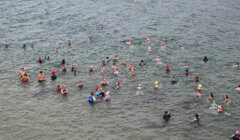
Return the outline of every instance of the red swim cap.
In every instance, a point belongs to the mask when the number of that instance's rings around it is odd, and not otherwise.
[[[56,75],[56,71],[54,69],[52,72],[52,75]]]
[[[117,85],[118,85],[122,84],[119,82],[114,83]]]

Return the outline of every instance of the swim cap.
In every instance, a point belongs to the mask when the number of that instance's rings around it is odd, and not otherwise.
[[[114,84],[119,85],[120,85],[120,82],[117,82]]]
[[[56,71],[54,69],[52,72],[52,75],[56,75]]]
[[[158,84],[158,81],[153,82],[156,84]]]

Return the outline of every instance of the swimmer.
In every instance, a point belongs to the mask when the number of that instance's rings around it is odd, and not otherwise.
[[[166,48],[165,44],[161,44],[160,47],[160,49],[165,49]]]
[[[116,68],[112,70],[115,72],[113,72],[115,76],[118,76],[119,72],[118,68],[116,66]]]
[[[19,71],[20,76],[22,77],[25,73],[24,71],[24,67],[22,67]]]
[[[62,95],[70,93],[69,92],[69,90],[64,86],[61,87],[61,92],[60,92]]]
[[[34,43],[32,42],[30,45],[30,46],[32,49],[33,51],[34,47]]]
[[[109,57],[106,57],[106,63],[109,63],[110,61]]]
[[[233,136],[229,139],[236,140],[240,140],[240,130],[237,130],[234,135],[231,135]]]
[[[101,80],[100,84],[103,86],[107,86],[108,85],[108,81],[107,81],[106,77],[102,77]]]
[[[151,41],[151,40],[149,36],[148,35],[145,39],[145,41],[148,45]]]
[[[170,39],[170,40],[175,41],[176,40],[176,36],[174,34]]]
[[[203,88],[201,84],[198,84],[197,88],[195,88],[201,92]]]
[[[226,94],[224,97],[224,101],[223,99],[224,102],[228,102],[229,98],[228,94],[227,96]]]
[[[115,85],[115,89],[119,89],[121,86],[120,87],[121,83],[120,82],[116,82]]]
[[[188,64],[188,66],[184,66],[185,74],[187,76],[188,76],[190,72],[189,71],[191,67],[191,64]]]
[[[139,83],[137,86],[137,90],[136,95],[144,95],[142,90],[143,86],[143,85]]]
[[[102,66],[106,66],[106,62],[104,61],[102,61]]]
[[[175,76],[171,76],[171,82],[174,86],[177,82],[176,77]]]
[[[118,55],[116,54],[114,54],[113,59],[112,58],[113,62],[117,62],[118,61],[118,57],[117,59]]]
[[[210,92],[209,95],[209,101],[212,103],[215,99],[212,92]]]
[[[9,46],[6,42],[5,44],[5,48],[8,48]]]
[[[127,65],[127,61],[125,60],[123,60],[122,64],[125,68]]]
[[[195,93],[195,94],[196,97],[200,97],[201,99],[201,91],[200,90],[196,90]]]
[[[157,62],[161,60],[158,55],[154,60],[154,61],[158,61]]]
[[[103,99],[105,97],[105,93],[101,90],[100,90],[96,92],[96,97],[99,98]]]
[[[89,37],[89,43],[92,43],[93,42],[93,38],[91,37]]]
[[[131,71],[132,76],[136,76],[136,69],[133,67]]]
[[[151,47],[148,47],[147,50],[147,52],[149,55],[152,51]]]
[[[145,64],[143,60],[141,60],[139,64],[140,66],[144,66]]]
[[[200,122],[200,116],[197,112],[195,115],[195,117],[194,121],[198,123]]]
[[[62,65],[66,64],[65,59],[62,59],[61,64]]]
[[[111,67],[113,70],[118,68],[115,63],[114,61]]]
[[[63,64],[62,67],[62,71],[65,72],[67,71],[67,67],[66,64]]]
[[[180,49],[182,50],[186,49],[181,45],[179,45]]]
[[[159,83],[160,82],[156,81],[154,83],[154,88],[155,90],[159,89]]]
[[[132,64],[128,64],[128,69],[131,71],[133,69],[133,65]]]
[[[107,90],[106,95],[104,98],[105,103],[106,102],[110,102],[111,100],[110,92],[108,91]]]
[[[199,76],[197,74],[195,77],[195,82],[198,83],[199,81]]]
[[[102,64],[101,71],[102,74],[106,72],[106,67],[107,66],[103,65]]]
[[[240,66],[239,62],[236,62],[233,66],[233,67],[238,68],[240,67]]]
[[[26,44],[23,44],[22,48],[25,49],[26,49]]]
[[[54,69],[51,74],[52,74],[51,79],[52,80],[56,80],[57,79],[56,72]]]
[[[70,48],[71,47],[73,43],[70,39],[69,41],[68,39],[67,44]]]
[[[170,64],[166,64],[165,69],[166,73],[169,73],[170,71]]]
[[[224,107],[222,105],[218,105],[217,108],[217,112],[220,113],[224,113]]]
[[[81,81],[79,81],[79,83],[77,85],[78,88],[81,89],[84,87],[84,83]]]
[[[92,105],[97,101],[95,95],[94,97],[94,92],[91,92],[91,93],[87,98],[88,103],[91,105]]]
[[[165,111],[163,117],[163,118],[165,121],[169,121],[171,117],[171,113],[169,111]]]
[[[126,41],[126,45],[129,45],[127,46],[132,45],[132,41],[133,40],[129,39]]]
[[[75,75],[77,75],[77,69],[76,65],[72,65],[71,72]]]
[[[41,65],[44,61],[44,59],[43,58],[39,56],[37,60],[37,63],[38,61]]]
[[[93,66],[89,66],[89,70],[88,68],[89,73],[93,73],[94,71],[94,67]]]
[[[206,63],[208,60],[207,56],[206,55],[203,59],[203,63],[204,61]]]
[[[57,85],[56,92],[61,93],[61,86],[59,85]]]
[[[46,80],[45,77],[44,73],[42,72],[44,71],[40,71],[38,77],[38,82],[42,82]]]
[[[51,58],[49,56],[45,56],[45,60],[49,60]]]
[[[240,84],[234,89],[237,90],[239,93],[240,91]]]
[[[21,81],[24,82],[28,82],[30,79],[29,75],[27,73],[23,73],[25,74],[21,77]]]
[[[53,51],[56,53],[58,53],[59,49],[60,48],[58,44],[57,44],[53,47]]]

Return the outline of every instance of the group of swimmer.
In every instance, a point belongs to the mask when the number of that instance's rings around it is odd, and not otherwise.
[[[109,62],[112,61],[112,65],[111,66],[112,72],[111,72],[114,76],[118,76],[120,72],[119,73],[119,68],[116,64],[119,62],[117,54],[113,54],[113,58],[106,57],[106,60],[102,61],[101,69],[100,73],[102,78],[101,78],[98,86],[90,94],[87,98],[87,102],[91,105],[93,105],[98,102],[103,100],[108,104],[111,100],[110,91],[104,91],[104,87],[110,85],[107,79],[104,75],[107,71],[107,65],[109,65]],[[132,77],[137,75],[136,71],[137,67],[136,67],[131,63],[123,60],[121,64],[124,68],[128,69]],[[195,97],[201,97],[203,87],[200,83],[200,79],[199,75],[195,75],[195,81],[197,85],[195,88]],[[21,81],[26,83],[30,81],[30,75],[25,71],[23,66],[19,71]],[[57,85],[56,92],[65,95],[69,94],[69,89],[65,86],[61,85]],[[46,81],[46,77],[43,71],[40,71],[37,77],[37,82],[41,83]],[[184,69],[182,73],[188,77],[191,73],[191,64],[187,64],[183,69]],[[143,95],[143,86],[140,82],[136,87],[137,91],[136,92],[137,95]],[[66,72],[68,69],[65,59],[62,59],[61,66],[62,72]],[[46,60],[50,60],[49,56],[45,56],[45,58],[41,57],[37,57],[37,62],[41,64],[45,62]],[[163,117],[167,121],[169,121],[171,117],[171,113],[169,111],[165,111]],[[219,113],[224,113],[224,105],[217,105],[216,111]],[[56,70],[52,70],[51,76],[51,80],[57,80],[57,74]],[[215,103],[215,99],[214,95],[210,91],[209,95],[209,99],[210,103]],[[78,73],[76,64],[72,66],[70,71],[75,75]],[[170,64],[167,63],[165,66],[165,70],[167,74],[170,74],[171,68]],[[154,81],[153,86],[154,90],[160,89],[159,81]],[[82,80],[75,86],[80,89],[84,88],[85,84]],[[171,75],[171,84],[177,84],[177,79],[175,75]],[[95,67],[91,65],[88,68],[88,73],[90,74],[96,71]],[[198,123],[200,122],[200,115],[196,112],[194,121]],[[114,82],[115,89],[120,89],[121,85],[119,81]],[[134,42],[129,38],[126,42],[126,46],[131,46]],[[144,60],[140,60],[139,66],[143,68],[146,64]],[[225,94],[223,102],[229,102],[229,96]],[[69,40],[67,42],[67,46],[71,47],[73,45],[73,41]],[[156,61],[157,63],[161,62],[159,55],[152,61]],[[209,62],[207,56],[203,56],[203,62],[205,63]],[[145,42],[150,44],[151,40],[150,37],[146,37]],[[151,54],[152,49],[149,46],[147,49],[147,54]],[[164,44],[160,44],[160,48],[164,49],[168,47]],[[238,68],[240,67],[238,62],[234,63],[234,67]],[[236,87],[236,91],[240,92],[240,84]],[[54,48],[54,52],[58,52],[58,47]],[[34,48],[33,42],[30,45],[31,48]],[[22,48],[26,49],[26,44],[24,44]],[[90,37],[90,42],[92,39]]]

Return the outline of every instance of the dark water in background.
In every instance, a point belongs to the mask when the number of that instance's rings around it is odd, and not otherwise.
[[[234,62],[239,61],[240,27],[240,0],[203,0],[199,1],[191,0],[139,0],[137,4],[130,0],[58,0],[54,1],[48,0],[0,0],[0,39],[1,43],[0,60],[0,79],[1,83],[0,100],[0,139],[6,140],[21,139],[27,140],[38,139],[49,139],[53,140],[64,139],[132,139],[136,140],[165,139],[173,140],[192,139],[227,139],[239,127],[240,119],[239,95],[234,89],[239,82],[239,70],[230,67]],[[126,59],[136,66],[142,58],[148,64],[142,69],[137,69],[137,77],[132,78],[127,70],[117,64],[120,68],[119,78],[107,73],[110,84],[118,80],[122,82],[122,89],[118,92],[109,87],[113,99],[110,105],[100,103],[91,109],[85,99],[101,79],[99,72],[89,76],[86,71],[88,65],[94,65],[100,70],[101,61],[107,56],[113,57],[114,52],[118,54],[120,60]],[[179,73],[186,63],[191,63],[194,74],[199,73],[204,89],[201,99],[194,97],[194,89],[195,83]],[[76,77],[69,72],[63,76],[59,71],[57,82],[50,82],[50,70],[58,69],[60,62],[64,57],[68,65],[77,64],[80,72]],[[216,114],[213,110],[209,110],[210,104],[207,100],[210,90],[215,94],[217,104],[221,103],[224,94],[229,94],[231,102],[224,107],[231,115]],[[170,76],[165,73],[163,65],[158,65],[152,61],[158,54],[161,58],[163,63],[170,63],[172,67],[172,73],[176,75],[179,81],[175,87],[170,84]],[[18,70],[23,66],[31,75],[31,81],[27,86],[18,81]],[[57,84],[63,84],[70,88],[70,94],[66,96],[56,94],[54,90]],[[46,84],[40,86],[36,81],[36,76],[40,70],[44,70],[48,78]],[[165,110],[170,110],[173,115],[170,122],[166,123],[162,119],[162,115]],[[143,83],[145,96],[135,96],[137,83]],[[22,43],[36,42],[35,51],[29,48],[25,51],[21,49]],[[196,112],[200,113],[202,121],[200,127],[191,122]],[[47,55],[52,59],[41,65],[36,62],[36,57]],[[85,81],[86,88],[79,90],[74,86],[80,79]],[[152,90],[152,83],[156,80],[160,81],[161,89],[157,91]],[[134,45],[128,48],[123,42],[130,37],[134,39]],[[59,54],[54,54],[52,46],[58,42],[61,48]],[[72,48],[67,48],[66,43],[69,38],[75,42]],[[209,62],[204,65],[201,58],[206,54],[209,58]],[[152,42],[147,44],[143,41],[147,35],[151,36]],[[146,50],[149,45],[153,49],[152,55],[146,55]],[[168,46],[166,50],[159,50],[159,44],[164,43]],[[10,45],[8,49],[3,48],[5,40]],[[87,37],[93,37],[93,43],[88,43]],[[170,40],[171,35],[178,37],[176,41]],[[181,50],[179,45],[183,46],[186,50]]]

